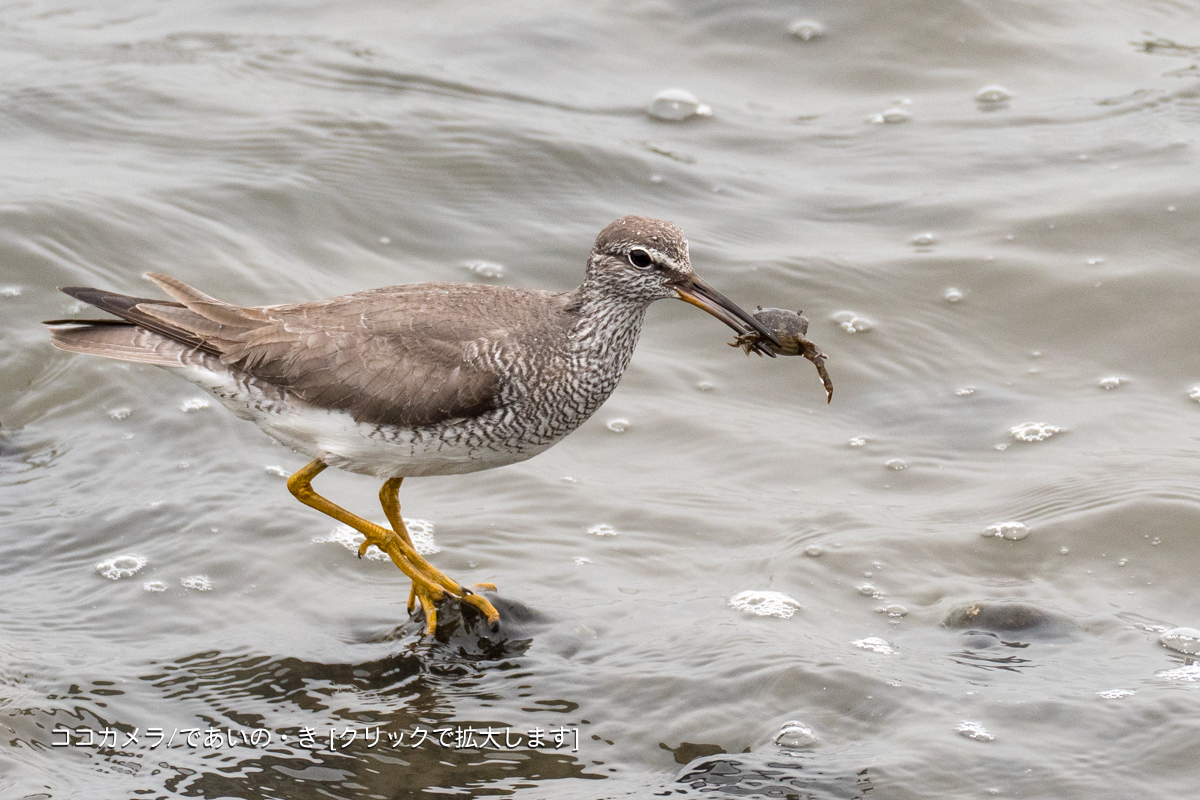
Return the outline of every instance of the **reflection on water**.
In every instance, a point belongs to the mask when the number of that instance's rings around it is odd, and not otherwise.
[[[1200,683],[1190,629],[1199,629],[1200,349],[1195,346],[1200,7],[1186,3],[947,4],[577,3],[303,5],[223,2],[166,10],[144,0],[96,4],[38,1],[0,7],[0,722],[0,796],[405,797],[435,793],[529,797],[1190,797],[1199,783]],[[673,219],[688,234],[696,270],[741,305],[804,310],[838,385],[832,405],[809,369],[737,353],[722,326],[678,302],[653,307],[631,367],[605,408],[563,444],[520,466],[404,484],[404,514],[437,526],[436,565],[468,583],[495,581],[505,626],[496,635],[452,614],[433,640],[406,614],[407,583],[389,562],[355,558],[331,523],[293,501],[282,480],[304,463],[166,372],[52,352],[40,321],[82,313],[57,287],[83,285],[144,294],[143,271],[165,272],[231,302],[286,303],[409,281],[462,281],[563,290],[577,285],[594,235],[616,216],[634,213]],[[376,484],[329,470],[322,488],[345,507],[377,514]]]

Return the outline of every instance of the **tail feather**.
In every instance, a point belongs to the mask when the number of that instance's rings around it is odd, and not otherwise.
[[[191,349],[171,339],[127,323],[88,325],[54,330],[50,331],[52,345],[63,350],[90,354],[124,361],[172,367],[180,366]]]

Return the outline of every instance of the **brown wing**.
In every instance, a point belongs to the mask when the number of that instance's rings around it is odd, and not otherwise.
[[[150,301],[91,290],[73,290],[69,292],[138,326],[219,357],[223,363],[284,389],[319,407],[348,411],[357,421],[375,424],[428,425],[449,419],[477,416],[498,406],[502,378],[484,357],[501,358],[511,343],[513,315],[527,316],[546,311],[544,294],[485,286],[418,284],[385,288],[313,303],[245,309],[218,301],[166,276],[147,275],[178,302]],[[496,302],[502,291],[506,302]]]

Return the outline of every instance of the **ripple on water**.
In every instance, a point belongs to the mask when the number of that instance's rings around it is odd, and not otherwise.
[[[699,116],[712,116],[712,109],[708,106],[703,104],[691,93],[682,89],[667,89],[656,95],[646,109],[648,114],[657,119],[669,121],[680,121]]]
[[[1131,696],[1135,694],[1135,690],[1114,689],[1099,691],[1095,694],[1104,699],[1120,699]]]
[[[146,558],[138,555],[130,554],[125,554],[101,562],[95,565],[96,572],[101,576],[110,580],[118,580],[135,576],[145,567],[148,562]]]
[[[1010,428],[1009,433],[1014,440],[1022,442],[1040,442],[1051,438],[1056,435],[1065,431],[1062,427],[1042,422],[1025,422]]]
[[[434,525],[430,520],[403,518],[404,524],[409,533],[415,550],[421,555],[429,555],[441,552],[441,548],[437,546],[434,537]],[[336,543],[356,553],[366,537],[360,532],[346,525],[340,525],[324,536],[317,536],[312,539],[313,543]],[[390,561],[390,557],[375,547],[370,547],[363,557],[370,560]],[[388,523],[377,523],[386,528]]]
[[[1009,521],[992,524],[982,531],[982,535],[986,538],[999,538],[1016,541],[1024,539],[1029,535],[1030,531],[1028,527],[1019,521]]]
[[[615,433],[622,433],[628,430],[630,426],[629,420],[622,418],[615,418],[610,420],[606,424],[606,428]]]
[[[1189,655],[1200,655],[1200,630],[1187,627],[1177,627],[1164,632],[1160,635],[1159,641],[1163,646],[1175,651]]]
[[[1200,664],[1192,663],[1180,667],[1161,671],[1155,674],[1157,677],[1169,680],[1185,682],[1200,682]]]
[[[728,605],[736,610],[760,616],[769,616],[787,619],[793,616],[796,610],[802,608],[801,602],[781,592],[766,590],[747,590],[738,593],[729,599]]]

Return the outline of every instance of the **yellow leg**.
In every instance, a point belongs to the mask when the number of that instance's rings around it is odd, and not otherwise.
[[[292,494],[303,503],[363,533],[366,540],[360,551],[360,556],[372,543],[388,555],[396,565],[413,582],[413,592],[420,601],[426,614],[427,631],[432,634],[436,627],[436,604],[448,594],[476,606],[493,626],[500,616],[485,599],[467,590],[434,568],[416,552],[399,516],[399,508],[394,489],[392,494],[396,518],[400,523],[400,530],[391,531],[360,517],[337,505],[317,493],[311,486],[312,480],[328,466],[321,461],[315,460],[289,478],[288,487]],[[385,502],[385,512],[392,520],[392,514]],[[395,479],[395,490],[399,485],[399,480]]]
[[[484,616],[490,625],[495,625],[499,619],[499,614],[487,599],[465,588],[442,573],[416,552],[402,517],[398,498],[398,494],[403,478],[389,478],[382,486],[379,494],[382,507],[393,529],[413,555],[409,559],[412,564],[430,578],[445,587],[453,594],[459,594],[462,600],[476,607]],[[415,582],[409,598],[409,611],[413,608],[414,595],[419,596]],[[495,589],[494,584],[479,584],[479,588]],[[427,619],[429,619],[429,609],[423,601]],[[446,586],[447,582],[453,586]]]

